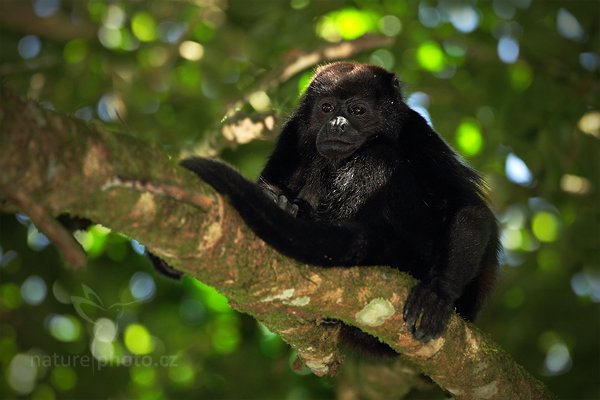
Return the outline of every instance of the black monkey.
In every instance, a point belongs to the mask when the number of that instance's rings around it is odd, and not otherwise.
[[[181,163],[227,197],[253,231],[281,253],[306,263],[323,266],[388,265],[410,273],[421,281],[410,293],[402,314],[414,337],[425,342],[443,333],[453,307],[467,320],[473,320],[492,284],[496,273],[499,244],[497,223],[483,192],[484,182],[478,173],[465,164],[441,137],[414,111],[403,102],[400,85],[395,75],[377,66],[338,61],[318,69],[298,107],[283,129],[275,149],[256,184],[248,181],[224,163],[193,157]]]

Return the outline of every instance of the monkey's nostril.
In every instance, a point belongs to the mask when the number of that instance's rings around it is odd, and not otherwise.
[[[345,118],[341,116],[336,116],[338,117],[333,118],[330,122],[331,127],[335,129],[337,131],[344,132],[348,124],[348,120]]]

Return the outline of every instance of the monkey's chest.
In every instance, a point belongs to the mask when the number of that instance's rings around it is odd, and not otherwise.
[[[366,170],[350,166],[328,174],[322,174],[317,181],[304,187],[299,197],[305,199],[310,205],[313,211],[312,215],[313,219],[331,222],[353,219],[359,212],[386,184],[387,176],[381,171]]]

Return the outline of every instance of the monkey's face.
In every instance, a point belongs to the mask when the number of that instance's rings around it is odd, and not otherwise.
[[[348,158],[378,138],[394,142],[399,132],[396,128],[400,125],[402,97],[399,82],[395,75],[377,66],[344,62],[337,62],[318,69],[307,90],[303,109],[298,115],[309,119],[302,121],[307,124],[308,141],[315,144],[319,154],[335,164]]]
[[[313,124],[319,128],[316,138],[316,147],[319,154],[334,162],[348,158],[360,148],[372,137],[376,135],[379,117],[375,113],[373,101],[369,98],[354,96],[346,98],[332,97],[317,98],[312,112],[313,116]]]

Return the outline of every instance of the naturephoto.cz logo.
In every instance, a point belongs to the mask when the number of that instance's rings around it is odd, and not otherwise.
[[[149,355],[125,355],[109,359],[99,359],[93,356],[87,354],[77,355],[68,355],[53,353],[54,354],[34,355],[30,355],[29,358],[31,365],[38,368],[54,368],[59,367],[82,368],[92,368],[96,370],[101,370],[102,368],[114,366],[137,367],[159,367],[168,368],[177,366],[177,356],[173,355],[166,355],[158,357],[153,357]]]
[[[127,313],[127,309],[135,304],[144,302],[145,298],[136,294],[145,294],[145,290],[131,291],[137,300],[129,302],[105,303],[96,292],[86,285],[82,285],[83,296],[65,296],[72,304],[76,315],[62,314],[50,314],[46,320],[46,326],[52,336],[59,341],[69,343],[81,340],[84,331],[90,332],[88,348],[89,352],[83,349],[81,354],[62,354],[55,352],[42,350],[38,348],[15,354],[7,365],[6,378],[11,389],[20,394],[25,395],[32,393],[45,370],[74,375],[73,370],[90,368],[94,371],[98,371],[106,367],[181,368],[179,355],[158,354],[157,348],[165,348],[158,345],[159,339],[152,336],[145,326],[135,321],[135,313],[131,312]],[[89,324],[90,329],[82,329],[82,324]],[[144,276],[140,275],[138,281],[144,281]]]

